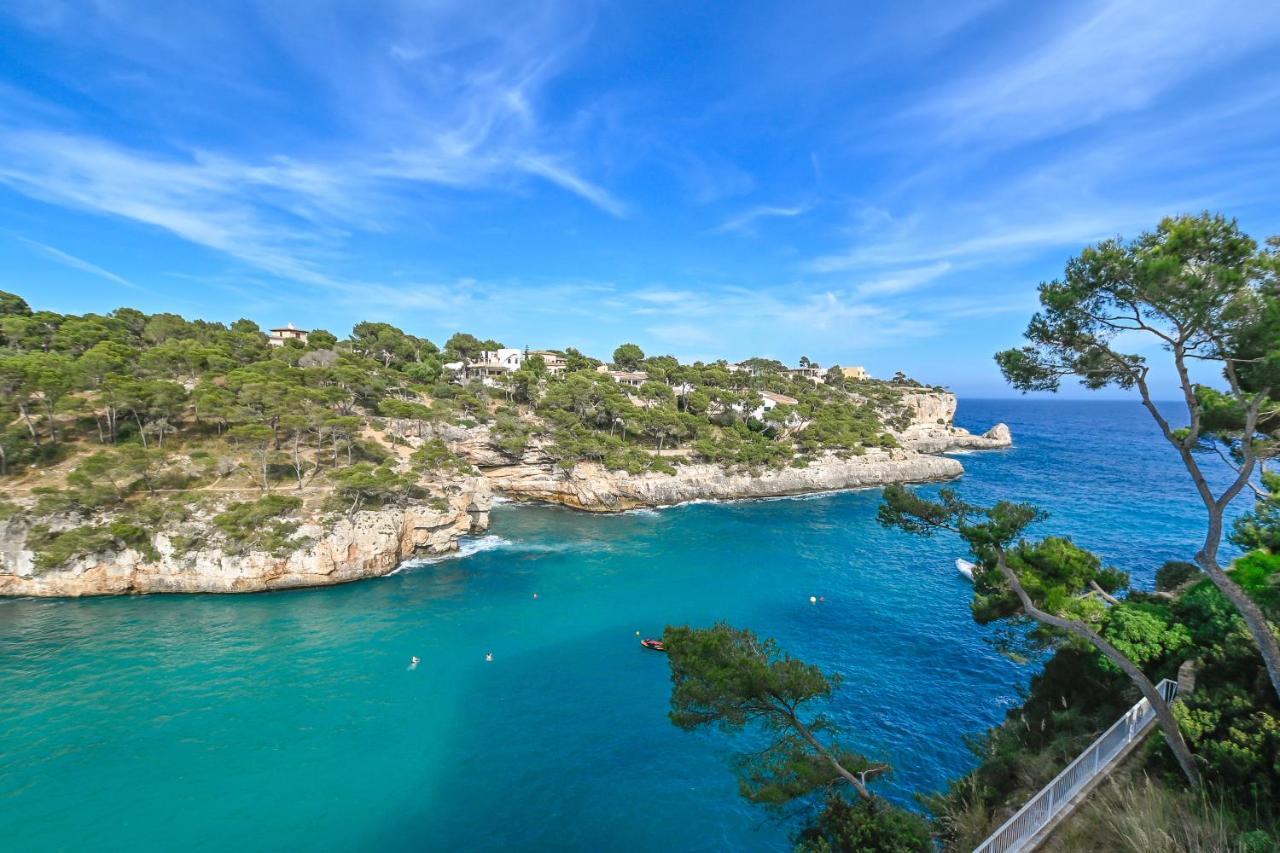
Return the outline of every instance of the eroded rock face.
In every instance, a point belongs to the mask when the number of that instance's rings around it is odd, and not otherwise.
[[[61,596],[172,592],[249,592],[326,585],[386,575],[408,558],[456,551],[459,537],[488,529],[491,494],[486,480],[476,478],[448,497],[445,509],[422,506],[364,511],[323,525],[314,520],[302,523],[297,534],[312,543],[282,557],[258,551],[232,556],[214,548],[178,554],[168,534],[157,534],[153,543],[161,558],[155,561],[134,550],[99,554],[79,559],[55,570],[36,571],[32,552],[21,546],[16,530],[0,531],[5,547],[0,550],[0,595]]]
[[[608,470],[597,463],[579,463],[567,471],[551,465],[511,465],[485,470],[496,492],[516,500],[551,502],[589,511],[608,512],[647,506],[661,506],[691,501],[770,497],[875,486],[898,482],[919,482],[950,479],[964,472],[960,463],[953,459],[904,451],[872,451],[863,456],[840,459],[832,455],[802,468],[766,469],[758,472],[738,471],[711,464],[678,465],[675,475],[651,472],[637,475]]]
[[[1012,445],[1012,437],[1008,426],[1002,423],[996,425],[981,436],[976,436],[954,425],[953,420],[958,401],[953,393],[937,391],[922,391],[905,394],[902,400],[912,420],[906,428],[894,434],[902,445],[922,453],[939,453],[960,449],[999,449]]]

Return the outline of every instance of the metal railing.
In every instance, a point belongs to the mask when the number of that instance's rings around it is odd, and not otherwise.
[[[1016,853],[1029,849],[1025,846],[1053,820],[1070,808],[1074,796],[1096,777],[1107,770],[1111,761],[1131,744],[1143,737],[1155,722],[1155,713],[1147,699],[1143,698],[1096,740],[1067,767],[977,848],[973,853]],[[1166,678],[1155,687],[1167,703],[1177,696],[1178,684]]]

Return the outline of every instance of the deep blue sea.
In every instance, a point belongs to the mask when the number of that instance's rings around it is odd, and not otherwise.
[[[721,619],[778,638],[787,651],[844,676],[831,710],[850,744],[895,766],[881,790],[905,803],[974,766],[963,737],[999,722],[1035,669],[997,653],[994,628],[977,627],[968,613],[970,589],[953,568],[957,543],[888,532],[875,523],[878,490],[795,499],[695,505],[604,518],[548,507],[498,507],[490,535],[467,543],[467,554],[342,587],[244,596],[162,596],[84,600],[0,601],[0,849],[17,851],[378,850],[783,850],[793,826],[739,800],[729,760],[746,742],[721,733],[685,734],[668,722],[669,678],[664,656],[640,648],[635,632],[656,636],[668,622],[705,625]],[[974,502],[1006,498],[1035,501],[1053,513],[1040,532],[1069,534],[1148,586],[1162,561],[1192,555],[1204,520],[1185,474],[1136,402],[963,401],[957,421],[979,431],[1002,419],[1015,433],[1014,449],[962,455],[968,473],[953,486]]]

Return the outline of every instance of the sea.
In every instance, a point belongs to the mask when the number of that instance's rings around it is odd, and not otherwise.
[[[977,764],[966,740],[1001,721],[1039,666],[1037,658],[1007,654],[1008,629],[975,624],[969,610],[971,588],[953,566],[965,549],[952,537],[918,538],[877,524],[878,489],[784,499],[692,504],[604,517],[545,506],[498,505],[488,534],[467,540],[457,556],[407,565],[391,576],[335,587],[261,594],[0,600],[0,851],[370,851],[465,850],[646,851],[787,850],[803,812],[772,813],[741,799],[733,771],[734,757],[760,744],[752,733],[682,732],[669,722],[670,677],[665,656],[638,644],[670,624],[710,625],[722,620],[776,639],[785,651],[841,677],[827,708],[846,745],[893,766],[876,789],[909,808]],[[970,501],[1032,501],[1051,513],[1034,534],[1070,536],[1149,588],[1164,561],[1192,558],[1205,516],[1176,457],[1135,401],[962,400],[956,422],[978,432],[1004,420],[1015,435],[1012,449],[960,454],[967,473],[948,485]]]

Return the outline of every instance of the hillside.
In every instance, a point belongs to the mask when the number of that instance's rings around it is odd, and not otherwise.
[[[798,369],[771,360],[682,364],[670,356],[647,357],[631,343],[617,348],[612,366],[570,349],[528,353],[458,332],[442,347],[383,323],[358,323],[343,341],[327,331],[263,330],[247,319],[226,325],[123,308],[106,315],[66,315],[33,310],[15,294],[0,294],[0,482],[0,594],[154,591],[235,591],[328,583],[385,573],[410,556],[454,550],[459,536],[485,529],[491,493],[603,511],[697,499],[763,496],[956,476],[963,470],[954,459],[925,455],[952,447],[999,447],[1009,443],[1007,428],[977,438],[952,426],[955,396],[899,376],[888,382],[803,361]]]

